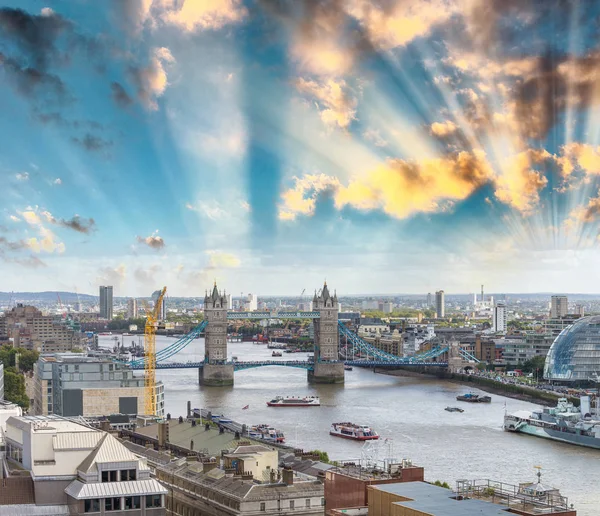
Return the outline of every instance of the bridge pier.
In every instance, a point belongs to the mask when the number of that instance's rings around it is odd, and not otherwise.
[[[332,363],[320,362],[314,364],[314,370],[307,371],[307,379],[309,383],[322,384],[343,384],[345,380],[344,363]]]
[[[199,384],[205,386],[230,386],[234,385],[234,368],[233,364],[204,364],[203,367],[199,368]]]

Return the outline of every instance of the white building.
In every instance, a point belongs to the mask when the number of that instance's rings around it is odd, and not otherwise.
[[[493,310],[492,319],[492,331],[505,333],[507,329],[507,310],[506,306],[504,302],[497,302],[494,306]]]
[[[436,316],[438,318],[444,318],[445,316],[445,294],[443,290],[440,290],[435,293]]]
[[[101,513],[102,509],[116,515],[130,514],[126,511],[138,509],[137,515],[145,511],[146,515],[165,516],[165,498],[167,491],[158,481],[150,477],[150,470],[145,459],[136,456],[110,434],[67,419],[55,416],[20,416],[7,419],[5,437],[7,459],[18,463],[31,474],[36,505],[70,506],[70,514]]]
[[[233,301],[231,293],[226,296],[227,300],[227,308],[228,310],[232,310],[233,308]]]
[[[552,295],[551,298],[550,319],[555,319],[562,318],[568,314],[568,300],[567,296],[563,295]]]
[[[257,296],[256,296],[251,293],[250,292],[247,296],[246,309],[248,311],[257,311],[258,307],[258,300]]]
[[[138,317],[138,310],[137,299],[133,298],[129,298],[127,302],[127,318],[129,319],[133,319]]]

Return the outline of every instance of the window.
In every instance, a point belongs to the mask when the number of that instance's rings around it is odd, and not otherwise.
[[[325,505],[325,499],[323,496],[321,499],[321,506],[324,507]]]
[[[305,506],[306,508],[310,508],[311,506],[311,501],[310,499],[306,499],[305,502]]]
[[[161,496],[160,494],[156,494],[154,495],[147,495],[146,498],[146,508],[153,508],[162,507],[162,503]]]
[[[131,481],[136,480],[136,471],[135,469],[131,469],[129,470],[121,470],[121,476],[120,480],[123,481]]]
[[[265,502],[261,502],[260,505],[260,511],[264,512],[266,510],[266,506]]]
[[[116,470],[114,471],[102,471],[102,482],[117,482],[117,472]]]
[[[141,507],[141,497],[139,496],[134,496],[132,497],[125,497],[124,508],[126,510],[136,509],[140,509]]]
[[[106,498],[105,501],[105,511],[114,511],[121,510],[121,499],[120,497],[117,497],[113,498]]]
[[[290,510],[293,510],[295,507],[295,502],[294,500],[290,500]]]
[[[100,500],[98,499],[86,499],[84,502],[84,512],[88,513],[89,512],[100,512]]]

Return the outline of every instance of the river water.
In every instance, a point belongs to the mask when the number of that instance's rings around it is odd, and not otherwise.
[[[430,481],[441,480],[453,485],[457,479],[490,479],[513,483],[535,480],[535,466],[542,466],[542,483],[556,487],[574,504],[579,516],[597,516],[600,512],[600,491],[597,484],[600,473],[600,450],[588,449],[532,437],[504,432],[502,426],[504,411],[531,410],[535,405],[493,394],[491,404],[472,405],[456,403],[455,396],[466,391],[463,386],[435,379],[389,376],[358,368],[346,372],[346,383],[342,385],[311,385],[307,383],[305,370],[288,367],[264,367],[235,373],[234,387],[202,388],[198,386],[198,371],[194,369],[166,370],[157,371],[157,378],[164,382],[166,411],[174,416],[185,415],[187,400],[191,401],[193,408],[206,408],[246,424],[268,423],[285,432],[287,444],[307,450],[316,449],[327,451],[332,460],[361,459],[362,443],[329,436],[331,422],[349,421],[371,425],[389,442],[379,456],[390,455],[399,459],[406,458],[425,468],[425,478]],[[319,395],[321,407],[303,408],[268,408],[265,402],[276,395]],[[229,357],[236,355],[240,361],[273,360],[267,346],[248,343],[229,343]],[[202,361],[204,353],[204,340],[198,339],[177,355],[177,362]],[[308,353],[285,354],[280,360],[305,360]],[[164,348],[176,339],[157,336],[157,350]],[[443,410],[447,405],[464,407],[465,413],[450,413]],[[109,343],[109,337],[101,337],[101,346]],[[125,337],[125,345],[129,344],[134,337]]]

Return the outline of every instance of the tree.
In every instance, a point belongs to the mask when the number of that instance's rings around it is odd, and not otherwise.
[[[315,449],[310,452],[310,453],[318,456],[320,461],[325,463],[329,463],[330,461],[327,452]]]
[[[35,363],[38,361],[39,356],[39,352],[34,350],[29,350],[21,348],[17,348],[17,352],[19,356],[19,369],[26,372],[32,371]]]
[[[524,362],[522,368],[523,372],[532,373],[537,376],[539,376],[540,371],[543,371],[545,363],[545,356],[541,355],[537,355],[531,359]]]
[[[29,409],[29,399],[26,394],[24,375],[17,373],[12,367],[4,370],[5,399],[19,405],[24,409]]]

